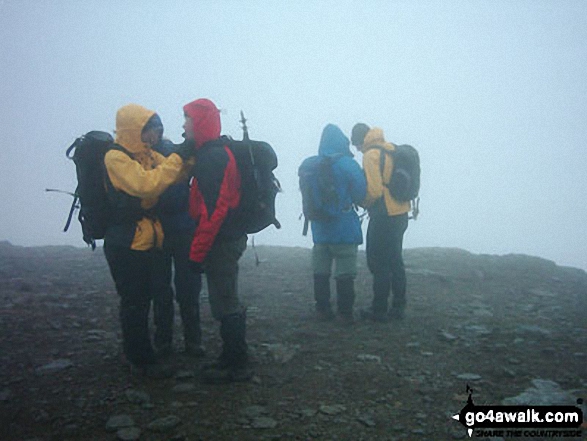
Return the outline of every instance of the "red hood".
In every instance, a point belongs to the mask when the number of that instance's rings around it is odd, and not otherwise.
[[[221,131],[220,112],[213,102],[207,99],[199,99],[185,105],[183,108],[185,114],[193,120],[193,125],[195,141],[197,148],[201,147],[205,142],[219,138]]]

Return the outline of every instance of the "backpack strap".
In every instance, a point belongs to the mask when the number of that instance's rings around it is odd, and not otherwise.
[[[383,187],[387,187],[388,183],[384,183],[384,176],[383,178],[384,171],[385,159],[386,155],[391,155],[393,154],[381,146],[377,146],[380,152],[380,162],[379,160],[380,166],[380,174]],[[390,178],[391,180],[391,176],[390,174]],[[393,174],[393,169],[392,172]]]

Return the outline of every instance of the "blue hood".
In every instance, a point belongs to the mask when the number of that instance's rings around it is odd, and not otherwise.
[[[319,147],[319,156],[328,156],[339,155],[352,157],[353,155],[350,150],[350,142],[349,140],[338,126],[329,123],[323,130]]]

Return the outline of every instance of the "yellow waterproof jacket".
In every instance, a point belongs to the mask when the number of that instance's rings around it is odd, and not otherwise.
[[[155,112],[135,104],[130,104],[119,108],[116,117],[116,137],[115,142],[131,153],[132,157],[119,150],[109,150],[105,156],[105,164],[108,176],[114,188],[131,196],[139,198],[143,209],[147,210],[153,208],[161,194],[172,184],[185,177],[184,163],[178,154],[172,154],[166,157],[152,150],[148,145],[141,141],[141,135],[143,127]],[[155,247],[162,247],[163,239],[163,230],[159,219],[153,216],[145,216],[136,223],[133,239],[130,248],[134,250],[145,251]]]
[[[395,145],[385,141],[383,130],[379,128],[372,128],[366,135],[361,150],[363,154],[363,166],[367,182],[367,193],[365,198],[361,205],[367,209],[372,208],[381,197],[383,198],[387,215],[392,216],[403,214],[410,211],[410,202],[399,202],[392,197],[386,185],[390,181],[393,168],[393,159],[391,155],[384,153],[385,150],[390,151],[395,150]],[[381,161],[384,160],[383,173],[383,177],[381,173]]]

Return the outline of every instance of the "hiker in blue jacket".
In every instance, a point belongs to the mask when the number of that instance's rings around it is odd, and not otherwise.
[[[304,167],[320,157],[331,156],[333,160],[332,170],[337,197],[337,205],[333,216],[325,220],[313,220],[311,226],[313,241],[312,260],[316,309],[320,319],[329,320],[334,318],[330,300],[330,279],[334,260],[334,277],[336,281],[337,303],[338,314],[344,323],[353,323],[353,309],[355,297],[354,282],[357,272],[357,257],[358,247],[363,241],[361,224],[354,205],[362,201],[366,194],[366,181],[362,169],[354,159],[349,147],[349,140],[337,125],[329,124],[323,130],[319,146],[318,157],[307,158],[300,167],[300,171]]]
[[[168,289],[168,295],[154,299],[154,312],[156,325],[164,330],[160,335],[160,339],[155,341],[155,346],[160,356],[170,355],[172,351],[173,326],[174,310],[172,280],[175,288],[175,297],[179,305],[179,310],[182,321],[185,353],[190,356],[200,357],[205,354],[201,340],[200,307],[201,275],[191,271],[188,264],[190,247],[196,223],[188,214],[189,182],[185,181],[171,186],[162,194],[157,205],[157,209],[164,233],[163,247],[165,259],[165,271]],[[163,126],[159,119],[158,140],[151,148],[166,157],[175,152],[178,147],[169,140],[163,138]]]

